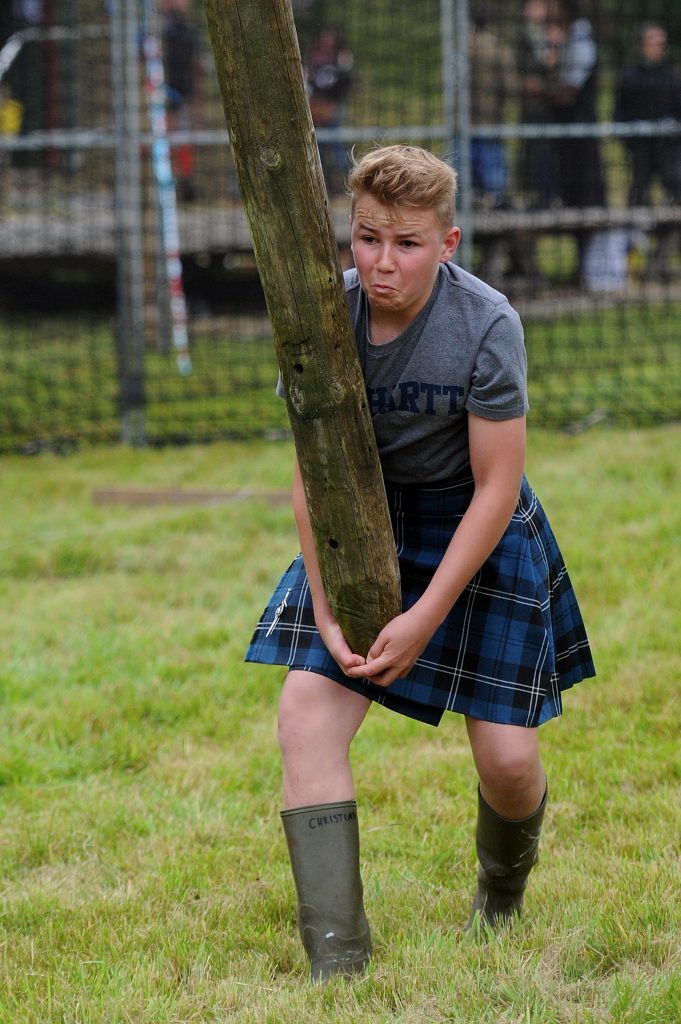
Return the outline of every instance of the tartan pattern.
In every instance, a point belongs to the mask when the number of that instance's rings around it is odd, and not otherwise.
[[[306,573],[300,554],[285,572],[256,627],[245,660],[317,672],[397,712],[436,725],[446,709],[491,722],[533,727],[562,714],[561,692],[595,673],[589,644],[574,590],[553,532],[538,499],[524,477],[518,504],[502,540],[463,592],[408,675],[385,688],[345,676],[326,650],[315,626]],[[453,481],[427,486],[385,484],[401,573],[403,608],[408,609],[422,595],[471,499],[474,483],[469,473]]]

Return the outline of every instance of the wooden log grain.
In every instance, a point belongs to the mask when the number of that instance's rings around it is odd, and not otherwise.
[[[300,54],[290,0],[203,0],[236,170],[267,304],[324,587],[333,612],[353,650],[364,655],[382,627],[401,610],[399,571],[380,467],[353,330],[348,314],[338,251],[329,214],[328,201],[303,80]]]

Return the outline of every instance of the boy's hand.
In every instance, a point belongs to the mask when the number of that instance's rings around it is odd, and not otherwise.
[[[317,623],[320,635],[329,652],[345,674],[349,675],[351,670],[365,665],[365,660],[361,655],[353,653],[344,637],[337,621],[332,617],[330,617],[321,624]]]
[[[430,625],[426,623],[416,610],[412,608],[391,620],[381,632],[367,654],[366,664],[347,669],[347,674],[353,678],[364,677],[381,686],[388,686],[397,679],[407,674],[430,640],[433,631]]]

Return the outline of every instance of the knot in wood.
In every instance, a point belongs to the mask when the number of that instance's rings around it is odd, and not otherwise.
[[[332,378],[330,382],[330,396],[333,403],[337,405],[341,404],[344,401],[346,392],[343,383],[337,378]]]
[[[282,166],[282,157],[279,151],[270,147],[265,147],[260,152],[260,160],[268,170],[275,170]]]
[[[290,400],[297,414],[304,418],[314,418],[328,413],[336,406],[340,405],[346,399],[346,389],[341,380],[335,377],[331,377],[317,381],[317,387],[311,387],[309,383],[306,388],[301,387],[295,380],[290,383],[288,390]]]
[[[305,407],[305,396],[303,390],[294,384],[289,387],[289,394],[291,402],[299,415],[303,414]]]

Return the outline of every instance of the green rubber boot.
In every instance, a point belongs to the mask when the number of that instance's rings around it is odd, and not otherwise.
[[[363,904],[363,892],[359,864],[359,836],[356,802],[350,801],[297,808],[281,812],[298,898],[298,924],[303,944],[311,965],[311,980],[316,983],[325,981],[335,975],[351,975],[365,970],[371,955],[371,938]]]
[[[535,813],[523,819],[512,820],[501,817],[486,802],[478,788],[478,814],[476,834],[476,849],[480,864],[471,915],[466,928],[469,932],[486,924],[494,929],[504,922],[520,915],[529,873],[538,860],[538,847],[547,798],[547,791]]]

